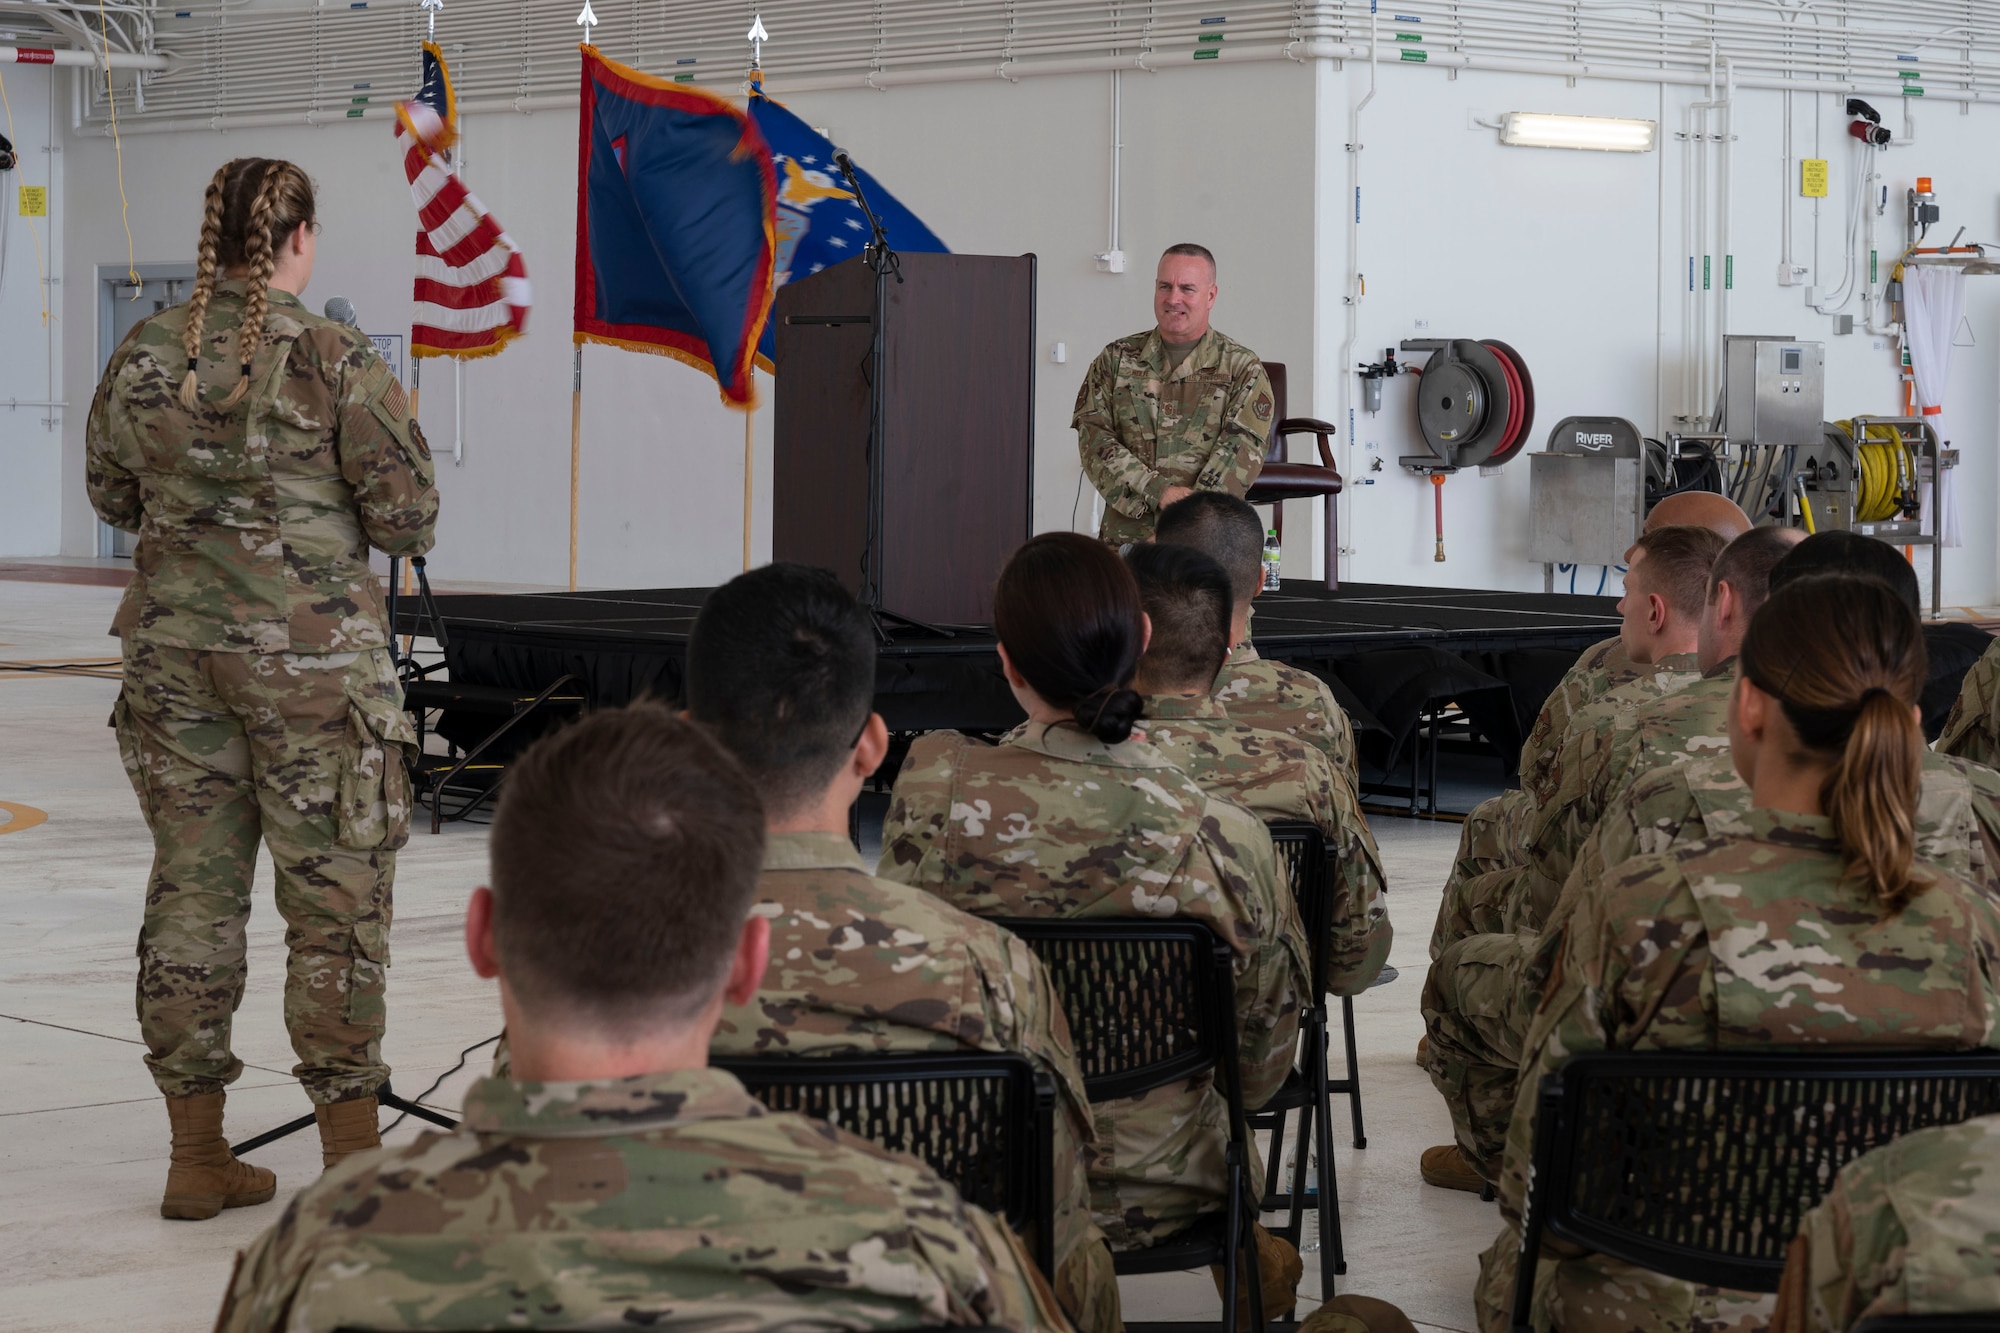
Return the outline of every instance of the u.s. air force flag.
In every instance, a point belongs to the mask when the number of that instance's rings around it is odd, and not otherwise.
[[[792,279],[805,277],[859,255],[871,237],[867,221],[833,158],[836,147],[783,106],[765,96],[753,75],[748,111],[770,149],[778,178],[775,216],[776,256],[773,289]],[[882,223],[891,248],[900,252],[949,252],[948,246],[918,217],[888,192],[875,178],[856,164],[856,173],[869,203]],[[758,363],[769,371],[775,352],[775,328],[765,327],[758,349]]]

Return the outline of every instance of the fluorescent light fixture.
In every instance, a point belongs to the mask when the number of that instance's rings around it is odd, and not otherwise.
[[[1649,120],[1518,112],[1504,114],[1500,128],[1500,141],[1507,145],[1564,148],[1618,152],[1649,152],[1655,145],[1657,123]]]

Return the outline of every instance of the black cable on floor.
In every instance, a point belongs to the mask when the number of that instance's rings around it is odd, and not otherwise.
[[[503,1036],[503,1032],[476,1043],[461,1051],[455,1064],[435,1079],[431,1085],[411,1100],[420,1104],[440,1087],[447,1078],[463,1069],[470,1054],[483,1047],[496,1043]],[[408,1116],[408,1111],[398,1115],[397,1119],[380,1132],[384,1136],[396,1129]]]

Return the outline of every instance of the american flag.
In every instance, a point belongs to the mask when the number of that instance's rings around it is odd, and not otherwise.
[[[415,312],[411,340],[412,355],[469,358],[493,354],[523,332],[532,298],[521,250],[465,186],[447,154],[456,137],[455,102],[440,48],[427,41],[423,48],[423,85],[416,97],[397,105],[396,134],[421,226],[416,238]]]

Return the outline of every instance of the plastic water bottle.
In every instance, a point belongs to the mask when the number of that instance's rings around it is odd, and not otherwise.
[[[1274,527],[1268,531],[1262,554],[1263,578],[1262,589],[1267,592],[1280,590],[1281,547]]]

